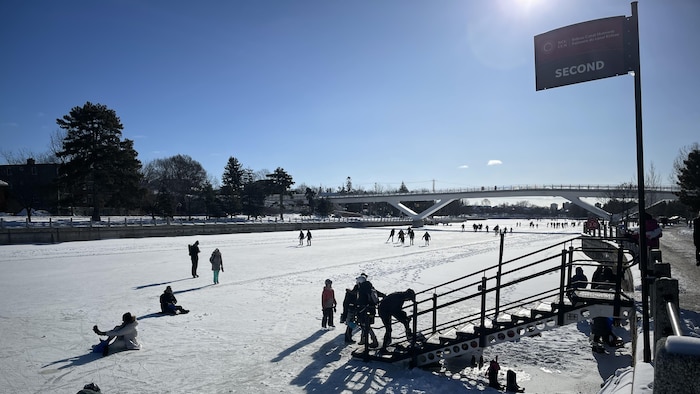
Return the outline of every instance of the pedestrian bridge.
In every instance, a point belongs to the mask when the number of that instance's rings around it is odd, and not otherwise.
[[[603,186],[599,185],[525,185],[523,186],[496,186],[492,189],[483,187],[479,188],[435,191],[424,191],[401,193],[366,193],[350,194],[330,193],[320,195],[337,204],[372,203],[385,202],[395,207],[405,214],[413,219],[414,223],[420,222],[455,200],[464,199],[537,197],[557,197],[565,199],[603,219],[615,221],[619,220],[619,215],[614,215],[594,205],[582,200],[582,198],[591,198],[637,200],[638,190],[636,185]],[[648,207],[663,201],[676,200],[680,188],[665,186],[645,187],[645,202]],[[403,204],[409,201],[433,201],[434,205],[421,212],[416,212]]]

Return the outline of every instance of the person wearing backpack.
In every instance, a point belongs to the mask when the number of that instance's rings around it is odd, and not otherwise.
[[[199,244],[198,239],[194,244],[190,245],[188,245],[189,253],[190,258],[191,256],[191,261],[192,265],[191,272],[193,278],[197,278],[198,276],[197,272],[198,264],[198,255],[200,252],[200,250],[198,246]]]

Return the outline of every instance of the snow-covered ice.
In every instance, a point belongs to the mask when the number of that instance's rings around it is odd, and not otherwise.
[[[419,291],[498,262],[499,236],[471,230],[469,221],[465,233],[458,224],[417,229],[415,246],[386,242],[390,227],[314,230],[312,246],[298,246],[297,232],[288,232],[112,240],[39,245],[0,245],[0,370],[0,393],[76,393],[85,383],[96,382],[104,393],[239,393],[450,393],[470,391],[497,392],[487,387],[486,368],[472,370],[457,358],[434,370],[414,369],[377,362],[366,362],[350,357],[357,345],[346,345],[343,340],[344,325],[338,324],[343,294],[361,272],[367,273],[376,288],[386,293],[412,288]],[[486,360],[498,355],[504,384],[506,369],[515,370],[519,383],[530,393],[597,393],[606,378],[632,364],[631,345],[604,354],[592,353],[587,339],[591,329],[585,321],[514,342],[488,348],[483,352]],[[580,227],[551,231],[542,220],[538,228],[515,227],[516,220],[490,220],[483,223],[515,228],[506,238],[505,254],[511,258],[577,236]],[[127,310],[138,317],[142,350],[116,353],[104,358],[90,351],[99,338],[91,330],[96,323],[103,331],[117,324]],[[332,279],[339,305],[335,330],[321,330],[320,294],[326,278]],[[185,316],[159,316],[158,297],[169,284],[181,305],[192,311]],[[221,249],[225,270],[214,286],[208,258],[215,247]],[[187,244],[200,241],[199,278],[191,278]],[[433,235],[429,247],[419,239],[427,229]],[[629,333],[619,332],[628,341]]]

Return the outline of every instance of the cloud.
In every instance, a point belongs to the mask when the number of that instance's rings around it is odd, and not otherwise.
[[[501,165],[502,163],[502,161],[498,160],[489,160],[487,164],[489,166],[497,165]]]
[[[470,167],[467,165],[461,165],[457,167],[460,169],[466,169]]]

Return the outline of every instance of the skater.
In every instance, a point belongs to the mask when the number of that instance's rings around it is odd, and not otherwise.
[[[322,311],[323,315],[322,320],[322,328],[335,328],[333,321],[333,314],[336,309],[337,304],[332,287],[332,282],[329,278],[325,280],[325,285],[322,291],[321,301],[322,305]]]
[[[357,319],[362,331],[361,339],[359,345],[365,345],[371,348],[375,348],[379,346],[376,336],[371,326],[374,322],[376,311],[376,307],[378,303],[378,297],[385,295],[375,289],[372,284],[367,278],[367,274],[362,274],[356,278],[357,284],[357,308],[358,312]],[[368,342],[371,338],[371,343]]]
[[[430,243],[430,238],[431,238],[430,234],[426,231],[422,238],[423,239],[425,240],[425,246],[428,246]]]
[[[179,313],[182,314],[186,314],[190,311],[185,309],[181,306],[177,305],[177,300],[174,295],[171,286],[167,286],[160,298],[161,312],[165,314],[175,315]]]
[[[224,272],[224,268],[221,253],[217,247],[212,253],[210,258],[210,262],[212,265],[213,277],[213,281],[215,285],[219,283],[218,277],[219,275],[219,271]]]
[[[407,338],[411,337],[411,330],[409,325],[410,317],[403,310],[403,303],[406,301],[415,301],[415,292],[410,288],[405,291],[392,293],[386,296],[379,305],[378,310],[379,315],[385,328],[385,333],[380,351],[386,351],[392,340],[392,317],[396,318],[398,322],[403,323]]]
[[[309,246],[311,245],[311,241],[312,237],[310,230],[307,230],[306,237],[306,242],[307,246]]]
[[[410,228],[408,229],[409,241],[409,245],[413,245],[414,244],[415,232]]]
[[[395,232],[395,229],[392,229],[390,232],[390,233],[389,237],[385,243],[389,242],[389,240],[391,240],[393,244],[394,240]]]
[[[487,374],[489,381],[489,387],[491,387],[500,390],[503,388],[498,381],[498,373],[500,369],[500,366],[498,362],[498,355],[496,358],[490,361],[489,366],[487,370]]]
[[[300,229],[299,237],[298,235],[299,242],[298,246],[303,246],[303,241],[304,243],[305,236],[302,229],[301,231]]]
[[[693,220],[693,237],[694,243],[696,250],[695,255],[696,253],[696,266],[700,266],[700,228],[699,230],[700,224],[700,210],[697,217]]]
[[[405,240],[405,232],[404,234],[403,230],[400,230],[398,234],[398,238],[401,244],[403,245]]]
[[[198,263],[198,255],[200,252],[200,250],[198,246],[199,244],[198,239],[194,244],[190,245],[188,245],[189,253],[190,258],[191,256],[191,262],[192,266],[191,271],[192,277],[194,278],[198,277],[197,271]]]
[[[344,337],[345,343],[352,343],[356,342],[352,339],[353,331],[357,327],[356,320],[356,311],[357,295],[357,291],[352,289],[346,289],[345,296],[343,302],[343,309],[340,317],[341,323],[345,323],[347,325]]]
[[[106,332],[99,330],[97,325],[93,326],[93,330],[97,335],[109,337],[103,341],[104,345],[102,352],[102,356],[107,356],[110,351],[131,350],[139,350],[141,347],[137,339],[138,334],[137,329],[138,321],[137,323],[135,316],[133,316],[128,312],[122,315],[123,321],[121,325],[115,327],[111,330]]]

